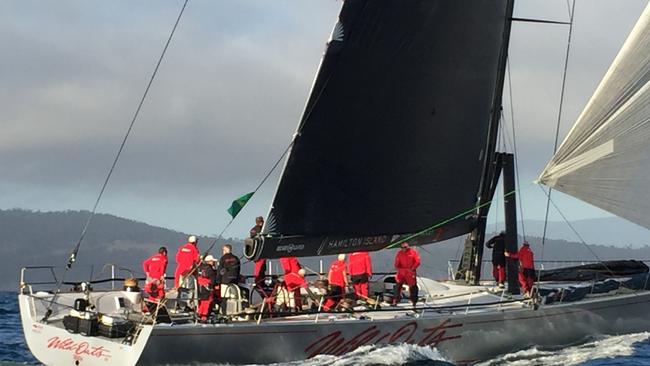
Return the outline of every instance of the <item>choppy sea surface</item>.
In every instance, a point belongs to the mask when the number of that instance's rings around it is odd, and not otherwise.
[[[604,337],[579,345],[554,350],[533,348],[505,355],[480,364],[482,366],[508,365],[513,366],[536,365],[575,365],[592,366],[615,365],[650,366],[650,333],[645,332],[621,336]],[[376,347],[372,346],[364,346],[344,356],[318,356],[309,360],[289,363],[284,365],[300,366],[407,365],[413,366],[436,365],[453,365],[447,361],[434,349],[405,344],[401,345]],[[0,365],[39,364],[26,347],[21,327],[16,293],[11,292],[0,292]]]

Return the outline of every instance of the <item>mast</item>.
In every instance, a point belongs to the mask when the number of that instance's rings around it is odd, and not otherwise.
[[[458,273],[467,282],[478,286],[481,276],[481,267],[487,220],[490,205],[487,203],[492,200],[501,165],[496,163],[499,159],[495,153],[502,107],[502,95],[506,69],[514,3],[514,0],[509,0],[507,4],[507,13],[503,35],[503,41],[499,61],[499,66],[490,122],[485,153],[485,160],[478,198],[478,203],[476,212],[477,220],[477,227],[468,236]]]
[[[517,241],[518,237],[517,232],[517,221],[516,198],[515,189],[516,191],[515,177],[514,154],[508,153],[501,153],[503,180],[504,204],[506,234],[505,251],[512,253],[516,253],[518,248]],[[506,258],[506,270],[508,286],[508,292],[512,294],[519,294],[518,269],[519,262],[516,259]]]

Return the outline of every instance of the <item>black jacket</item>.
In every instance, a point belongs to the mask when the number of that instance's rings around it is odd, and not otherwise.
[[[198,276],[199,277],[206,278],[210,280],[212,284],[208,285],[210,288],[214,287],[217,283],[217,273],[214,268],[210,265],[206,263],[202,263],[198,268],[197,272]]]
[[[505,235],[497,235],[492,238],[486,242],[486,246],[492,249],[492,264],[505,265]]]
[[[219,261],[219,265],[217,269],[217,279],[220,284],[236,284],[239,282],[240,270],[240,262],[238,257],[230,253],[227,253],[222,256]]]

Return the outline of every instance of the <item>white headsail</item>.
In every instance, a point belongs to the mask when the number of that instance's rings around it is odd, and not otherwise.
[[[645,9],[631,33],[590,100],[555,155],[538,178],[539,182],[650,229],[650,5]]]

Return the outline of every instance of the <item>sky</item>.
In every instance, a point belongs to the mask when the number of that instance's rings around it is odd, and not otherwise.
[[[303,109],[326,42],[340,10],[341,0],[253,0],[221,1],[191,0],[101,203],[98,211],[190,233],[212,235],[220,232],[229,219],[226,209],[234,198],[253,190],[289,143]],[[45,211],[91,209],[183,1],[145,1],[119,0],[107,2],[11,0],[0,2],[0,131],[0,209],[21,208]],[[545,212],[545,196],[533,181],[552,155],[568,29],[562,25],[514,23],[509,53],[516,138],[524,217],[542,220]],[[560,133],[562,139],[583,108],[645,6],[646,0],[577,0]],[[255,216],[267,214],[280,173],[276,171],[226,232],[225,237],[245,237]],[[567,0],[518,0],[515,9],[515,17],[568,20]],[[603,217],[609,214],[556,192],[555,201],[569,219]],[[506,85],[504,100],[506,134],[512,135],[509,91]],[[499,210],[493,210],[492,217],[498,221]],[[551,212],[551,220],[559,220],[557,213]]]

